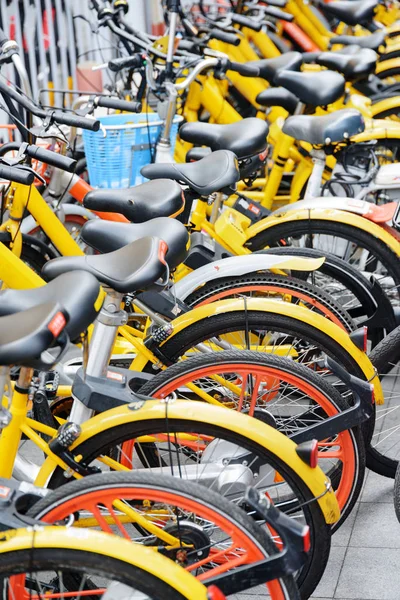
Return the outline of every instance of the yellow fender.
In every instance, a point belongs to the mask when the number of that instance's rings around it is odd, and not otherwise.
[[[376,117],[374,116],[396,108],[400,111],[400,96],[395,96],[390,98],[386,98],[373,104],[370,108],[372,117]],[[397,122],[398,129],[400,134],[400,126]]]
[[[375,388],[375,400],[377,404],[384,404],[384,397],[380,381],[371,362],[366,354],[356,347],[346,332],[338,326],[321,315],[302,307],[277,300],[262,298],[246,298],[246,304],[247,310],[271,313],[294,318],[304,323],[308,323],[328,335],[346,350],[358,364],[364,374],[366,380],[374,384]],[[223,300],[196,308],[172,321],[171,325],[173,330],[167,340],[160,344],[161,348],[178,333],[190,325],[216,315],[244,310],[244,301],[240,298],[235,299]],[[284,222],[281,218],[276,220],[275,224]],[[364,219],[368,223],[373,224]]]
[[[140,544],[135,544],[123,538],[99,531],[75,528],[53,527],[46,527],[38,529],[24,529],[14,530],[1,534],[0,556],[5,555],[9,552],[24,551],[28,552],[34,549],[64,549],[77,550],[95,553],[100,556],[115,558],[149,573],[159,578],[174,588],[185,598],[192,600],[207,600],[207,588],[188,572],[169,559]]]
[[[393,59],[389,59],[378,62],[377,64],[375,73],[378,75],[384,73],[393,69],[400,69],[400,58],[391,58]]]
[[[195,422],[202,422],[207,424],[220,426],[242,435],[267,448],[271,453],[284,458],[287,465],[301,477],[313,496],[317,498],[327,523],[332,524],[338,520],[340,513],[336,497],[329,484],[329,480],[320,468],[312,469],[299,458],[295,450],[297,445],[287,437],[270,426],[241,413],[224,408],[213,406],[203,403],[181,400],[168,403],[168,417]],[[165,421],[166,404],[157,400],[148,400],[141,405],[133,404],[110,410],[96,416],[82,425],[82,433],[79,439],[79,444],[83,443],[103,431],[129,423],[144,422]],[[42,467],[41,472],[46,479],[54,465],[48,457]],[[76,442],[72,447],[73,450],[78,444]]]

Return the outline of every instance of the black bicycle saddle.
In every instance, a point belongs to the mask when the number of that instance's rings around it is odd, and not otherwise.
[[[62,274],[72,271],[85,271],[96,277],[105,286],[122,293],[132,293],[148,289],[160,278],[165,278],[166,270],[165,254],[167,245],[157,237],[146,237],[136,241],[113,252],[106,254],[90,256],[70,257],[64,257],[53,259],[45,264],[42,271],[45,277],[52,280]]]
[[[24,311],[0,318],[0,366],[17,365],[41,369],[53,367],[53,361],[44,360],[41,355],[53,345],[64,329],[68,319],[68,315],[58,303],[48,302]],[[68,341],[66,337],[64,344]]]
[[[170,270],[174,269],[185,260],[187,253],[187,247],[189,239],[189,235],[184,225],[180,222],[172,218],[160,217],[162,218],[153,219],[143,224],[130,224],[109,222],[99,219],[89,220],[83,227],[81,231],[81,237],[85,243],[101,253],[112,252],[144,237],[150,236],[161,237],[166,243],[168,247],[165,257]]]
[[[285,122],[282,129],[284,133],[300,141],[304,141],[317,146],[340,142],[362,132],[365,126],[363,117],[360,112],[354,109],[343,109],[324,116],[312,116],[302,115],[289,117]]]
[[[157,181],[152,181],[133,187],[126,189],[117,189],[113,190],[105,189],[99,189],[89,192],[85,197],[83,202],[85,207],[95,211],[112,212],[123,214],[130,222],[141,223],[157,217],[169,217],[175,216],[183,210],[184,206],[184,198],[180,186],[174,181],[164,179]]]
[[[358,24],[369,23],[373,18],[375,10],[379,2],[378,0],[339,0],[334,2],[324,3],[319,3],[319,8],[323,10],[324,13],[337,19],[352,27]]]
[[[317,73],[285,71],[281,71],[276,78],[276,84],[284,87],[294,94],[302,103],[312,106],[325,106],[330,104],[337,100],[344,94],[345,86],[345,80],[343,76],[338,73],[330,71],[322,71]]]
[[[68,323],[65,329],[71,340],[76,339],[95,319],[101,307],[100,287],[96,278],[87,273],[81,271],[72,273],[65,273],[53,281],[41,287],[23,290],[7,289],[0,292],[0,317],[13,314],[34,307],[48,303],[57,303],[62,306],[68,316]]]
[[[143,167],[141,171],[142,175],[150,179],[169,178],[187,185],[200,196],[208,196],[213,193],[221,191],[230,194],[234,191],[234,186],[240,179],[237,157],[231,151],[221,150],[211,154],[200,161],[186,164],[168,163],[153,164]]]
[[[386,47],[385,36],[386,35],[385,30],[379,30],[374,33],[360,36],[342,35],[337,36],[330,39],[330,46],[337,44],[341,44],[347,46],[352,45],[356,45],[362,48],[367,48],[373,50],[377,52],[381,46]]]
[[[270,107],[275,106],[279,106],[283,108],[290,114],[294,114],[294,113],[299,102],[299,99],[291,92],[283,87],[270,87],[259,94],[256,98],[256,102],[260,105]]]
[[[201,146],[202,145],[207,146],[214,151],[219,150],[228,150],[234,153],[239,160],[258,154],[264,151],[267,143],[266,140],[269,128],[267,123],[261,119],[255,118],[246,118],[235,123],[222,125],[216,124],[193,122],[183,124],[179,130],[179,134],[182,140]]]
[[[347,81],[351,81],[353,82],[367,78],[371,74],[375,72],[378,56],[375,51],[368,49],[364,49],[358,53],[353,55],[349,54],[330,52],[324,52],[318,55],[315,61],[318,64],[339,72],[344,75]]]
[[[261,74],[258,76],[272,84],[274,83],[276,75],[282,70],[288,70],[299,71],[302,64],[302,54],[298,52],[286,52],[277,57],[269,59],[263,59],[249,62],[245,64],[257,67]]]

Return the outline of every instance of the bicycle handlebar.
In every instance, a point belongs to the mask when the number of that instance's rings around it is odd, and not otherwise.
[[[131,56],[113,59],[108,62],[108,66],[110,70],[114,72],[118,72],[123,69],[127,68],[134,69],[142,67],[145,59],[142,54],[136,54]]]
[[[11,181],[25,185],[29,186],[33,184],[35,177],[34,173],[30,171],[26,171],[22,168],[20,168],[4,165],[0,165],[0,179]]]
[[[274,18],[288,22],[292,22],[294,19],[294,15],[291,14],[284,11],[277,7],[271,6],[270,6],[263,8],[264,15],[268,15]]]
[[[235,34],[231,33],[218,29],[213,29],[207,33],[211,39],[215,39],[226,43],[235,46],[239,46],[241,39]]]
[[[95,131],[99,131],[101,122],[84,117],[77,116],[72,114],[65,113],[60,110],[53,110],[47,111],[38,107],[27,98],[21,95],[15,90],[10,87],[4,82],[0,80],[0,93],[5,95],[15,101],[32,114],[42,119],[50,118],[59,124],[63,124],[74,127]]]
[[[233,14],[230,16],[232,23],[233,23],[246,27],[253,30],[257,32],[261,31],[262,27],[262,23],[255,20],[249,17],[244,16],[244,15],[237,14]]]
[[[124,111],[134,113],[140,113],[142,109],[142,105],[140,102],[132,101],[127,101],[112,97],[102,96],[104,97],[97,97],[95,100],[95,105],[101,107]]]
[[[260,69],[257,67],[249,65],[242,63],[232,62],[228,61],[229,63],[226,70],[230,70],[238,73],[243,76],[248,77],[258,77],[260,73]]]
[[[66,156],[61,155],[49,150],[41,148],[37,146],[33,145],[29,145],[26,149],[26,154],[30,157],[38,160],[47,164],[61,169],[65,171],[73,173],[76,167],[77,161],[73,159]]]

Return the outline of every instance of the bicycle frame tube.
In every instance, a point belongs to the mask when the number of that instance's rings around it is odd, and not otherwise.
[[[72,238],[67,230],[44,200],[35,186],[25,186],[13,183],[10,191],[12,202],[10,209],[10,220],[22,218],[24,209],[27,208],[38,224],[61,254],[67,256],[75,256],[84,255],[79,246]],[[19,244],[13,244],[13,249],[14,253],[19,254],[21,250],[22,239]],[[20,232],[15,232],[16,237],[21,236]],[[7,228],[8,222],[2,226]]]

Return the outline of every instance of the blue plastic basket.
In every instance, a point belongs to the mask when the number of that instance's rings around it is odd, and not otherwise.
[[[98,188],[125,188],[143,183],[145,179],[140,173],[141,168],[151,162],[151,150],[155,151],[155,146],[159,138],[163,122],[157,113],[142,113],[138,114],[122,114],[99,117],[102,127],[98,132],[83,130],[83,138],[90,182],[91,186]],[[171,148],[173,153],[175,146],[179,124],[184,119],[180,116],[175,116],[171,132]]]

